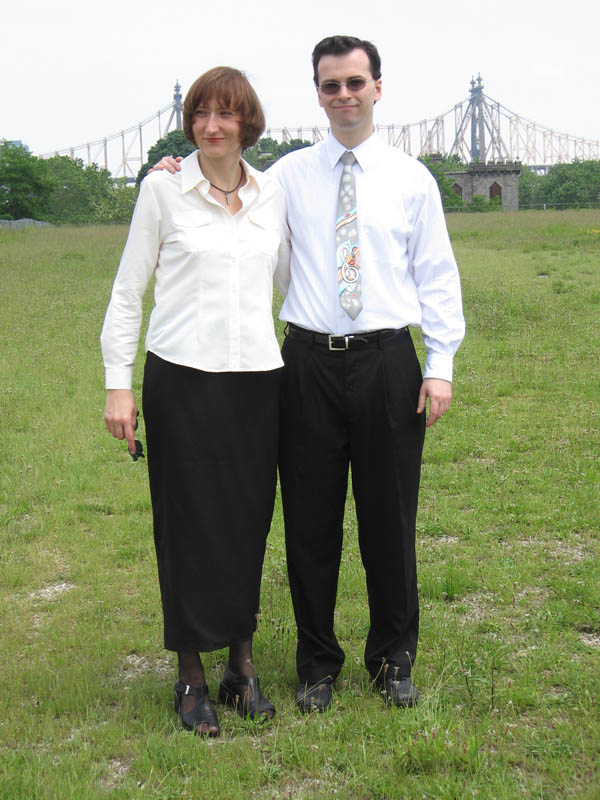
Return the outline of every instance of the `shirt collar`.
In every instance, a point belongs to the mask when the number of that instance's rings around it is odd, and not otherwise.
[[[202,182],[209,183],[208,179],[204,176],[200,168],[198,156],[198,151],[196,150],[183,159],[181,163],[181,188],[182,194],[187,192],[199,186]],[[245,171],[248,178],[248,184],[254,182],[259,191],[263,188],[265,181],[268,180],[263,173],[251,166],[249,163],[242,159]]]
[[[183,194],[198,186],[203,181],[207,181],[201,171],[198,158],[198,151],[196,150],[183,159],[181,163],[181,190]]]
[[[372,134],[365,140],[351,150],[361,168],[364,172],[375,160],[382,143],[376,130],[374,130]],[[335,168],[342,154],[348,149],[336,139],[334,135],[330,132],[326,142],[326,149],[331,169]]]
[[[255,168],[242,158],[245,171],[248,178],[248,184],[255,183],[259,191],[262,190],[266,182],[270,180],[270,178],[260,171]]]

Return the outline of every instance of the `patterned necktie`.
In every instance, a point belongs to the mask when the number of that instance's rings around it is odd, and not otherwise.
[[[336,219],[336,258],[338,282],[338,291],[340,304],[344,311],[354,320],[362,309],[361,297],[360,264],[359,256],[355,177],[352,170],[352,166],[356,160],[354,154],[350,151],[345,151],[341,157],[343,168],[339,189]]]

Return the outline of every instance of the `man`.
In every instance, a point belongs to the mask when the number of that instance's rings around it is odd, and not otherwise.
[[[313,53],[314,80],[320,105],[329,118],[331,133],[325,142],[287,155],[269,170],[285,189],[292,246],[291,284],[280,315],[289,325],[282,353],[286,365],[281,408],[282,426],[280,469],[286,533],[288,569],[298,631],[297,666],[301,684],[295,700],[302,710],[323,710],[331,704],[331,687],[345,659],[333,629],[348,473],[351,466],[361,554],[366,573],[371,623],[365,650],[365,665],[388,701],[397,706],[413,705],[419,695],[410,678],[417,647],[418,615],[415,552],[415,521],[427,400],[430,426],[448,410],[451,397],[452,358],[464,335],[458,273],[448,239],[437,186],[424,165],[382,143],[374,131],[373,110],[382,93],[380,58],[374,45],[353,37],[333,36],[318,43]],[[421,325],[427,352],[424,381],[406,325]],[[354,182],[354,189],[338,207],[339,180]],[[343,178],[342,156],[347,150],[354,154]],[[357,226],[344,224],[356,212]]]
[[[429,171],[415,159],[382,143],[374,131],[373,110],[382,93],[380,58],[374,44],[353,37],[333,36],[319,42],[313,52],[314,79],[319,103],[329,118],[331,133],[326,141],[284,156],[269,171],[285,188],[292,247],[291,282],[280,316],[289,323],[282,352],[285,364],[281,410],[282,421],[280,467],[289,579],[298,630],[297,666],[300,682],[295,701],[302,711],[325,710],[331,705],[331,688],[345,661],[333,625],[343,534],[343,522],[349,467],[357,513],[360,551],[366,574],[371,624],[365,648],[365,665],[387,702],[399,707],[413,706],[420,694],[410,678],[417,646],[419,616],[415,556],[415,523],[425,425],[432,426],[450,407],[453,356],[464,336],[459,277],[449,241],[437,186]],[[407,326],[420,326],[427,352],[424,380],[408,330]]]

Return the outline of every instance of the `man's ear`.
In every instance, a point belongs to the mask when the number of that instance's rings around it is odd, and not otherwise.
[[[380,78],[375,81],[375,85],[376,95],[374,100],[374,104],[380,100],[382,95],[382,79]]]

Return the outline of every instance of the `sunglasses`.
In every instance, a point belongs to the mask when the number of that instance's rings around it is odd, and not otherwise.
[[[365,88],[367,83],[367,79],[360,77],[354,77],[345,82],[341,82],[336,80],[327,80],[320,84],[318,88],[324,94],[329,95],[333,95],[337,94],[342,86],[344,86],[351,92],[358,92]]]
[[[143,447],[142,443],[138,440],[134,438],[135,452],[133,452],[128,449],[128,451],[133,460],[136,461],[140,458],[145,458],[144,453]],[[138,410],[136,417],[136,421],[134,429],[135,432],[138,427],[138,422],[139,412]]]
[[[134,440],[135,448],[135,452],[128,451],[134,461],[136,461],[140,458],[144,458],[144,452],[142,443],[136,439]]]

